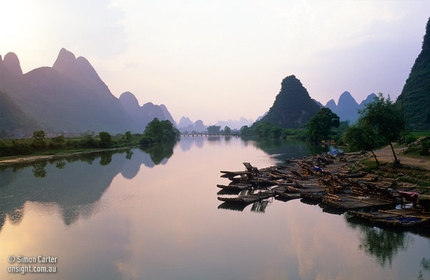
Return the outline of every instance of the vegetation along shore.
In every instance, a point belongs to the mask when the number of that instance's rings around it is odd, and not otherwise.
[[[174,144],[179,138],[180,135],[178,130],[174,128],[171,122],[167,120],[160,121],[156,118],[148,124],[143,134],[133,134],[128,131],[124,134],[119,134],[112,136],[107,132],[101,132],[97,135],[88,133],[80,137],[73,137],[67,138],[62,135],[50,138],[45,137],[45,132],[42,130],[33,131],[33,136],[29,139],[4,139],[0,140],[0,164],[5,164],[17,162],[27,162],[36,161],[42,159],[52,159],[85,153],[98,152],[102,150],[114,150],[135,147],[148,148],[155,145],[170,143]]]

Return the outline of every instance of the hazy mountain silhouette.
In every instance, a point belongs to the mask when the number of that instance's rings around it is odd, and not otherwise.
[[[395,103],[402,107],[404,114],[405,122],[414,130],[426,130],[430,129],[430,17],[426,26],[426,32],[423,39],[422,49],[415,61],[408,78],[399,97],[397,99]]]
[[[62,48],[52,67],[39,67],[23,75],[17,56],[10,53],[5,56],[5,60],[0,65],[0,90],[7,94],[14,103],[30,118],[34,120],[45,130],[59,132],[107,131],[113,133],[124,132],[128,130],[135,132],[142,132],[145,126],[151,119],[134,118],[136,114],[127,112],[120,100],[113,95],[107,86],[101,79],[88,60],[83,57],[76,58],[74,54]],[[166,107],[147,103],[140,110],[146,118],[157,117],[162,120],[172,118]]]
[[[195,132],[201,133],[207,131],[207,126],[205,125],[204,124],[202,120],[198,120],[194,123],[187,117],[182,116],[178,124],[178,130],[182,133],[186,133],[186,132],[190,133]]]
[[[337,105],[333,99],[329,100],[325,106],[325,107],[329,108],[332,112],[338,115],[341,121],[350,121],[354,123],[358,120],[359,116],[358,111],[364,109],[366,103],[373,102],[373,100],[376,96],[376,94],[372,93],[364,100],[359,104],[356,101],[348,91],[346,91],[339,97]]]
[[[262,122],[271,123],[284,128],[297,128],[301,127],[305,124],[319,111],[320,107],[312,100],[307,91],[299,80],[293,75],[291,75],[283,79],[280,92],[276,97],[274,103],[267,114],[259,121]]]
[[[249,120],[243,117],[242,117],[238,120],[219,121],[214,125],[221,126],[221,129],[224,129],[226,125],[227,126],[232,129],[239,129],[244,126],[248,126],[252,125],[253,121],[254,120],[250,119]]]
[[[176,127],[176,124],[171,115],[167,109],[164,105],[154,105],[153,103],[149,102],[140,107],[137,99],[133,93],[129,92],[123,92],[119,98],[121,105],[131,119],[132,121],[132,126],[134,131],[143,132],[147,124],[155,118],[162,120],[168,120],[172,122]]]
[[[18,79],[22,76],[22,71],[17,56],[13,53],[8,53],[5,57],[3,62],[1,55],[0,58],[0,137],[6,137],[8,131],[10,136],[20,137],[24,133],[28,133],[40,128],[36,121],[28,117],[24,112],[10,97],[6,92],[7,88],[5,84],[9,83]]]

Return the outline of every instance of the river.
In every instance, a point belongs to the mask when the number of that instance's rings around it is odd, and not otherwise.
[[[227,184],[228,180],[220,177],[220,170],[244,170],[243,162],[249,162],[258,168],[279,164],[286,158],[299,157],[318,151],[300,142],[272,142],[258,143],[234,137],[184,137],[173,147],[157,147],[144,151],[135,149],[124,152],[92,154],[87,156],[4,168],[0,172],[0,279],[207,279],[402,279],[430,279],[430,240],[428,232],[395,232],[352,222],[343,214],[327,213],[322,207],[303,203],[299,200],[284,202],[272,199],[263,207],[257,208],[250,205],[240,211],[218,208],[222,203],[217,200],[218,184]],[[33,273],[23,266],[39,267],[56,268],[56,273]]]

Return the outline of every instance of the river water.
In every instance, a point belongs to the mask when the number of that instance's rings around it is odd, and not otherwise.
[[[266,206],[258,209],[249,205],[241,211],[218,208],[222,202],[217,200],[218,184],[228,184],[227,179],[220,178],[220,170],[245,170],[241,162],[249,162],[258,168],[279,164],[286,158],[303,156],[317,151],[299,142],[257,143],[236,138],[185,137],[173,147],[157,147],[145,152],[138,149],[117,153],[96,154],[57,161],[5,168],[0,173],[0,279],[218,279],[430,279],[430,234],[423,232],[394,232],[352,222],[344,214],[330,214],[318,205],[309,205],[297,200],[287,201],[269,200]],[[45,266],[57,272],[38,274],[28,272],[24,275],[9,272],[21,266]],[[43,265],[39,256],[47,257],[52,263]],[[18,259],[31,262],[26,264],[18,263]]]

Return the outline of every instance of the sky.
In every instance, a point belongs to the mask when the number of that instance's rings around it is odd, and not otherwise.
[[[359,103],[372,93],[382,93],[394,100],[400,94],[412,66],[421,49],[426,24],[430,14],[430,1],[426,0],[341,0],[150,0],[13,0],[0,0],[2,15],[0,19],[0,56],[12,51],[18,55],[24,73],[43,66],[52,66],[62,47],[79,56],[87,58],[116,97],[127,91],[133,92],[141,105],[148,102],[165,105],[178,123],[182,116],[189,117],[192,121],[203,120],[206,125],[214,124],[219,120],[237,120],[242,117],[254,120],[269,110],[280,90],[282,80],[289,75],[295,75],[309,92],[310,96],[325,105],[331,98],[336,101],[344,91],[348,91]]]

